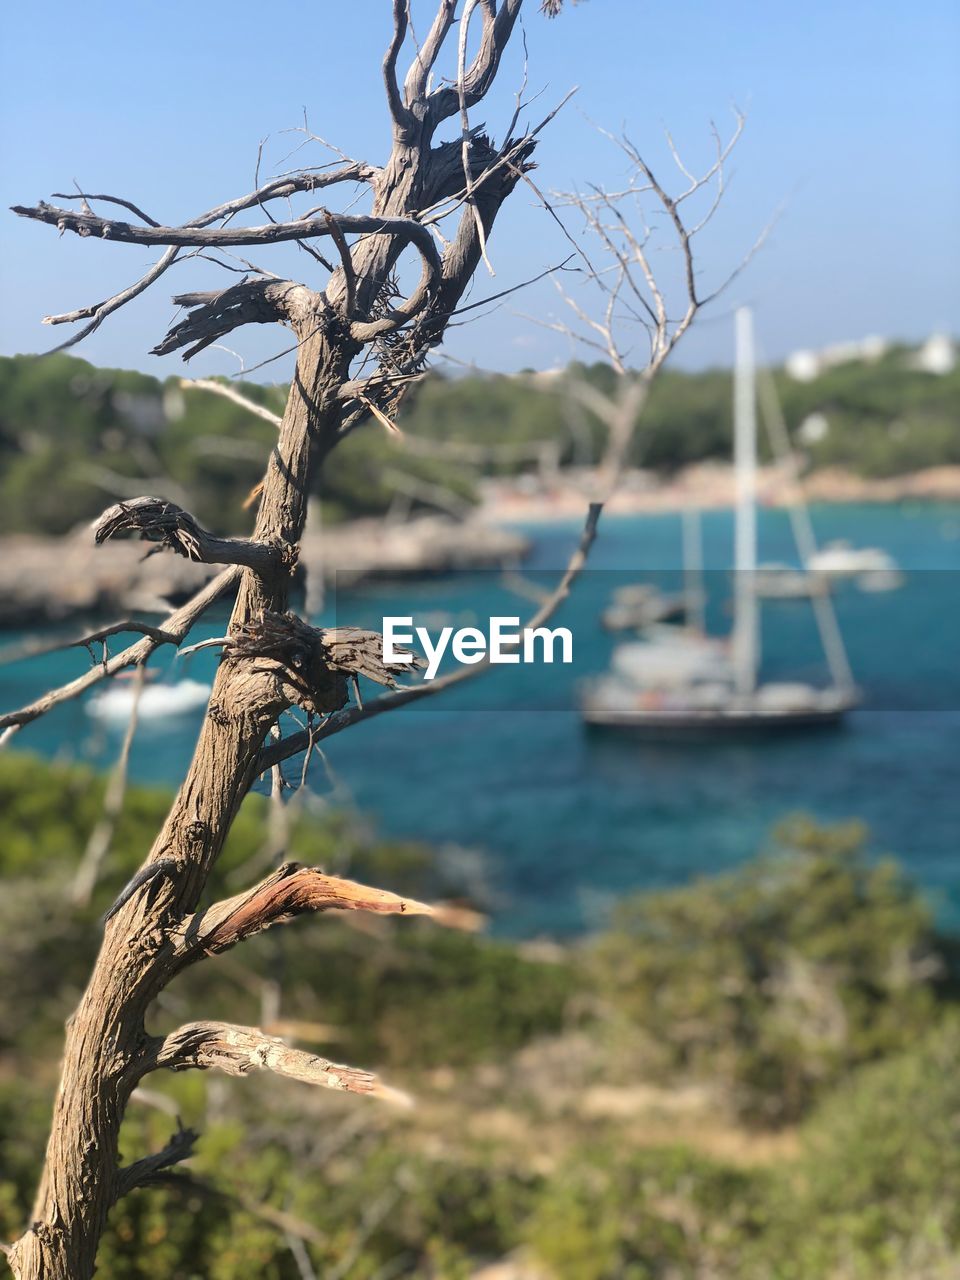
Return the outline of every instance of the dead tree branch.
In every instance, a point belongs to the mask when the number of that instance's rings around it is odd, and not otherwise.
[[[248,539],[220,538],[204,529],[191,514],[176,505],[161,498],[143,496],[118,503],[104,511],[94,524],[95,540],[97,544],[132,533],[142,540],[155,544],[155,551],[165,547],[194,562],[243,566],[262,574],[270,573],[285,564],[289,572],[295,567],[296,559],[293,548],[283,548]]]
[[[393,0],[393,15],[394,31],[383,62],[382,70],[387,100],[396,131],[405,131],[409,121],[409,112],[401,96],[397,81],[396,68],[399,55],[406,38],[408,23],[408,0]]]
[[[215,1069],[234,1076],[243,1076],[257,1070],[263,1070],[304,1083],[340,1091],[361,1094],[400,1105],[409,1105],[408,1096],[383,1084],[375,1074],[360,1069],[333,1063],[319,1056],[289,1047],[280,1039],[268,1036],[258,1029],[217,1022],[201,1021],[185,1025],[167,1036],[150,1043],[138,1065],[138,1073],[142,1074],[162,1068],[178,1071],[188,1069]]]
[[[581,274],[587,293],[600,296],[599,308],[579,299],[557,281],[560,294],[580,325],[549,324],[555,331],[567,334],[573,341],[603,351],[620,376],[627,373],[633,334],[639,324],[648,334],[649,358],[639,375],[649,384],[700,312],[728,286],[742,266],[709,292],[700,291],[695,254],[695,240],[716,214],[725,193],[725,167],[742,134],[746,118],[736,110],[733,132],[725,144],[714,129],[716,158],[703,174],[695,178],[681,160],[671,135],[667,134],[668,147],[688,185],[675,195],[660,181],[636,146],[626,136],[616,137],[602,129],[598,131],[621,149],[634,167],[626,188],[612,192],[594,185],[585,192],[558,193],[557,206],[575,210],[606,264],[602,271],[589,266]],[[647,199],[666,217],[681,264],[679,286],[675,291],[654,269],[653,249],[664,247],[654,242]],[[709,204],[698,221],[687,218],[684,203],[700,195],[709,195]]]
[[[185,225],[202,227],[275,199],[286,198],[299,192],[310,191],[341,182],[373,182],[378,172],[374,167],[351,161],[341,169],[325,173],[298,173],[277,178],[247,195],[215,207]],[[44,317],[43,323],[54,325],[88,319],[92,322],[52,350],[60,351],[75,345],[94,332],[106,318],[150,287],[177,260],[180,249],[172,246],[142,277],[113,296],[96,303],[63,314]],[[124,204],[114,197],[112,202]],[[72,195],[65,198],[82,198]],[[153,220],[145,219],[151,226]]]
[[[537,322],[568,337],[573,344],[603,354],[617,375],[615,390],[609,394],[579,378],[565,380],[563,391],[600,420],[607,433],[607,443],[596,474],[596,497],[605,502],[618,484],[651,383],[700,312],[729,286],[762,243],[762,235],[742,263],[711,291],[701,290],[694,242],[716,214],[725,193],[725,167],[743,132],[745,118],[735,110],[735,125],[725,144],[714,128],[715,160],[697,177],[683,162],[669,132],[666,140],[672,157],[687,185],[676,195],[661,181],[630,139],[599,131],[626,154],[633,168],[626,187],[612,192],[594,185],[585,192],[556,194],[557,208],[572,209],[596,248],[581,254],[583,265],[577,269],[583,292],[575,294],[555,276],[557,290],[575,322]],[[679,257],[678,279],[664,279],[663,269],[655,270],[655,253],[665,248],[654,235],[648,201],[665,218],[671,234],[668,245]],[[645,333],[648,345],[647,361],[638,368],[633,362],[637,331]],[[699,198],[709,201],[700,218],[688,216],[686,202]],[[604,265],[599,269],[592,264],[594,258]]]
[[[182,358],[185,362],[215,341],[242,325],[272,323],[304,324],[316,317],[322,304],[319,296],[304,286],[291,281],[257,280],[244,280],[222,291],[187,293],[173,297],[174,304],[189,309],[189,314],[169,330],[162,341],[152,349],[151,354],[162,356],[185,347]]]
[[[281,425],[282,420],[281,416],[244,396],[234,388],[224,383],[210,379],[181,379],[180,385],[183,390],[201,390],[210,392],[221,396],[277,427]]]
[[[87,673],[45,694],[35,701],[16,711],[0,714],[0,730],[29,723],[56,706],[80,696],[100,681],[129,667],[145,663],[157,648],[166,643],[179,644],[206,610],[238,581],[240,570],[237,565],[217,576],[189,601],[166,617],[162,629],[147,629],[140,624],[132,624],[129,629],[145,631],[144,637],[104,663],[93,666]],[[126,624],[120,624],[115,628],[104,629],[109,633],[126,629]]]
[[[193,1130],[179,1125],[166,1146],[159,1152],[142,1158],[119,1170],[117,1175],[116,1198],[120,1199],[134,1189],[145,1187],[157,1182],[163,1173],[192,1156],[199,1134]]]
[[[92,831],[72,884],[70,896],[73,903],[82,907],[89,904],[103,863],[109,850],[123,806],[126,788],[129,759],[138,721],[139,702],[145,682],[146,668],[141,665],[136,670],[133,700],[128,723],[117,762],[110,774],[104,796],[102,812]]]
[[[444,910],[383,890],[375,889],[323,873],[320,869],[307,867],[292,862],[285,864],[260,884],[185,920],[177,936],[176,952],[189,961],[220,952],[278,923],[284,923],[301,914],[334,910],[437,917],[444,920]]]
[[[193,224],[141,227],[100,217],[92,213],[76,212],[41,201],[35,206],[13,206],[11,210],[19,216],[54,226],[62,233],[71,231],[82,237],[93,237],[113,242],[151,246],[210,248],[272,244],[334,235],[327,210],[322,210],[323,217],[306,217],[292,222],[272,222],[261,226],[212,228]],[[388,235],[416,246],[430,269],[435,269],[438,259],[433,240],[420,223],[410,218],[369,215],[337,214],[336,222],[342,232]]]
[[[160,628],[131,619],[118,622],[74,638],[53,640],[23,640],[0,649],[0,666],[74,647],[83,647],[93,652],[93,646],[119,634],[140,633],[153,639],[159,644],[177,644],[178,640],[175,635]]]

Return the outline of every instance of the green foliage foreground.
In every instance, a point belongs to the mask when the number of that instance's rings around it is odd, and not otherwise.
[[[121,1143],[126,1161],[164,1145],[177,1115],[203,1132],[196,1157],[162,1185],[129,1196],[114,1210],[98,1273],[110,1280],[298,1280],[305,1255],[317,1276],[372,1280],[388,1276],[467,1277],[490,1260],[513,1257],[519,1276],[582,1280],[944,1278],[960,1269],[960,1022],[953,1009],[945,954],[922,899],[893,863],[869,858],[856,825],[824,829],[799,818],[785,825],[763,857],[730,874],[624,903],[606,934],[565,949],[518,946],[403,921],[361,929],[333,917],[295,922],[198,967],[168,991],[156,1015],[157,1031],[201,1015],[259,1023],[279,981],[283,1015],[318,1052],[377,1069],[419,1099],[410,1114],[262,1077],[237,1082],[194,1073],[149,1078],[145,1097],[132,1105]],[[0,1239],[12,1237],[28,1213],[55,1081],[61,1024],[79,992],[100,933],[97,919],[148,846],[168,797],[131,787],[95,902],[85,912],[71,908],[64,890],[100,808],[103,783],[85,771],[7,755],[0,765]],[[321,810],[296,824],[290,855],[425,898],[457,892],[429,849],[377,841],[355,815]],[[231,892],[270,865],[266,806],[254,799],[239,816],[213,891]]]

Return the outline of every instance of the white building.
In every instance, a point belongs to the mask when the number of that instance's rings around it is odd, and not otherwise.
[[[926,373],[942,376],[950,373],[955,369],[957,362],[956,344],[950,336],[942,333],[933,333],[917,351],[911,366]]]
[[[829,368],[853,361],[872,363],[882,358],[891,349],[891,342],[873,334],[861,340],[834,344],[817,351],[804,348],[794,352],[785,360],[785,370],[795,381],[812,382]],[[956,344],[950,336],[942,333],[934,333],[918,348],[909,361],[909,367],[937,375],[951,373],[957,364]]]
[[[804,382],[812,381],[829,368],[853,361],[876,362],[890,349],[890,342],[876,335],[871,335],[859,341],[851,341],[830,345],[818,351],[804,349],[792,353],[785,362],[786,372],[796,380]]]

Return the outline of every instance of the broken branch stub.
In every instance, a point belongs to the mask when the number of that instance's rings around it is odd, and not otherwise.
[[[334,1090],[368,1095],[401,1105],[411,1105],[408,1096],[383,1084],[375,1074],[361,1069],[331,1062],[321,1057],[288,1046],[280,1039],[266,1035],[261,1029],[208,1021],[188,1024],[150,1045],[138,1069],[143,1073],[160,1068],[175,1070],[196,1069],[202,1070],[215,1069],[234,1076],[244,1076],[255,1070],[266,1070],[301,1082]]]
[[[185,1127],[178,1121],[178,1127],[162,1150],[142,1158],[127,1166],[123,1166],[117,1171],[116,1198],[118,1200],[134,1189],[145,1187],[163,1179],[164,1174],[175,1165],[191,1157],[200,1134],[196,1131]]]
[[[320,869],[289,862],[253,888],[216,904],[185,921],[177,948],[187,964],[206,955],[217,954],[254,935],[303,914],[330,911],[357,911],[383,915],[434,916],[434,908],[422,902],[324,873]]]
[[[151,350],[151,354],[162,356],[184,347],[183,360],[187,360],[228,333],[245,324],[287,323],[296,328],[316,322],[323,311],[323,301],[319,295],[302,284],[291,281],[245,279],[232,287],[219,291],[186,293],[173,297],[173,303],[188,309],[188,314],[171,328],[160,342]]]

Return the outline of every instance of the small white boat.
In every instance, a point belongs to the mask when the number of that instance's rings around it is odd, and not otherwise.
[[[680,595],[665,595],[655,585],[647,583],[621,585],[614,593],[612,602],[601,615],[601,622],[605,629],[611,631],[640,630],[657,623],[683,620],[686,612],[686,600]]]
[[[838,579],[855,579],[860,590],[880,592],[896,589],[903,584],[903,576],[896,562],[888,552],[877,547],[857,548],[845,540],[838,540],[828,544],[809,558],[808,567],[811,572],[825,578]]]
[[[810,557],[808,566],[811,570],[849,576],[856,576],[861,573],[876,570],[896,569],[896,563],[888,553],[879,548],[857,548],[845,540],[837,540],[829,543]]]
[[[131,683],[115,684],[94,696],[86,706],[87,714],[106,723],[126,724],[129,720],[136,702],[138,718],[142,720],[169,718],[188,714],[205,706],[210,696],[211,685],[186,678],[174,684],[149,684],[141,690],[138,701],[136,687]]]

